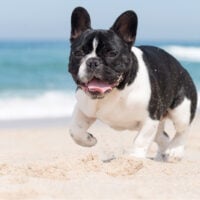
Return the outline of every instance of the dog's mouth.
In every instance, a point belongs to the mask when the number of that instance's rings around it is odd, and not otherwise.
[[[101,80],[97,78],[93,78],[93,79],[86,83],[80,84],[79,86],[84,92],[88,93],[94,97],[95,98],[101,98],[106,94],[110,92],[116,87],[118,86],[122,79],[122,77],[121,75],[115,83],[111,83],[111,84],[105,81]]]

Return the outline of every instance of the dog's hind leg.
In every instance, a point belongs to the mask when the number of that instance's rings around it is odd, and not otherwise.
[[[181,160],[184,154],[185,143],[187,138],[190,126],[191,110],[191,102],[189,99],[185,98],[182,103],[175,108],[169,111],[169,115],[171,119],[172,120],[176,130],[176,133],[174,137],[170,142],[166,150],[163,155],[165,161],[171,162],[175,162]]]
[[[157,133],[156,132],[155,142],[157,143],[158,147],[157,156],[156,154],[155,160],[161,161],[163,160],[162,156],[165,151],[167,148],[169,144],[170,140],[169,136],[168,135],[164,130],[165,122],[165,120],[164,120],[160,122]]]

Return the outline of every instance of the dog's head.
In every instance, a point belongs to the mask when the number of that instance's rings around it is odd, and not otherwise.
[[[71,51],[69,61],[69,71],[77,85],[93,98],[103,98],[105,94],[111,91],[115,88],[122,89],[128,81],[127,80],[130,75],[131,68],[134,61],[134,56],[131,52],[131,48],[136,38],[137,24],[137,15],[132,11],[125,12],[119,16],[113,25],[109,30],[93,30],[91,27],[90,17],[87,11],[83,7],[74,8],[71,18]]]

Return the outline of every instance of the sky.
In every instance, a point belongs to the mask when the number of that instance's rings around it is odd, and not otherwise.
[[[142,40],[169,40],[192,41],[200,41],[200,0],[192,0],[188,1],[184,0],[169,0],[167,1],[157,0],[82,0],[0,0],[0,40],[10,39],[12,40],[35,39],[44,39],[48,40],[52,39],[65,40],[69,40],[70,28],[70,21],[71,13],[75,7],[82,6],[86,8],[90,14],[92,21],[92,27],[99,29],[107,29],[111,27],[117,17],[123,12],[127,10],[133,10],[137,13],[139,20],[137,39]]]

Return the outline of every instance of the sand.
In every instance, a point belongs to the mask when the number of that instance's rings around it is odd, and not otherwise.
[[[86,148],[76,145],[69,136],[68,131],[67,123],[56,123],[52,126],[52,120],[44,126],[41,125],[29,127],[25,121],[23,126],[16,126],[16,122],[12,128],[1,127],[0,132],[0,200],[71,200],[75,199],[79,200],[83,199],[87,200],[106,199],[120,200],[145,199],[157,199],[161,200],[166,199],[180,200],[189,199],[200,199],[200,119],[198,116],[194,123],[188,140],[185,157],[180,163],[169,163],[157,162],[150,159],[139,160],[124,155],[123,152],[130,147],[132,141],[137,132],[132,132],[124,131],[120,132],[114,131],[105,125],[98,123],[93,126],[90,131],[97,137],[98,141],[97,145],[92,148]],[[153,156],[157,147],[153,145],[150,152],[149,157]],[[169,130],[173,131],[169,124]]]

